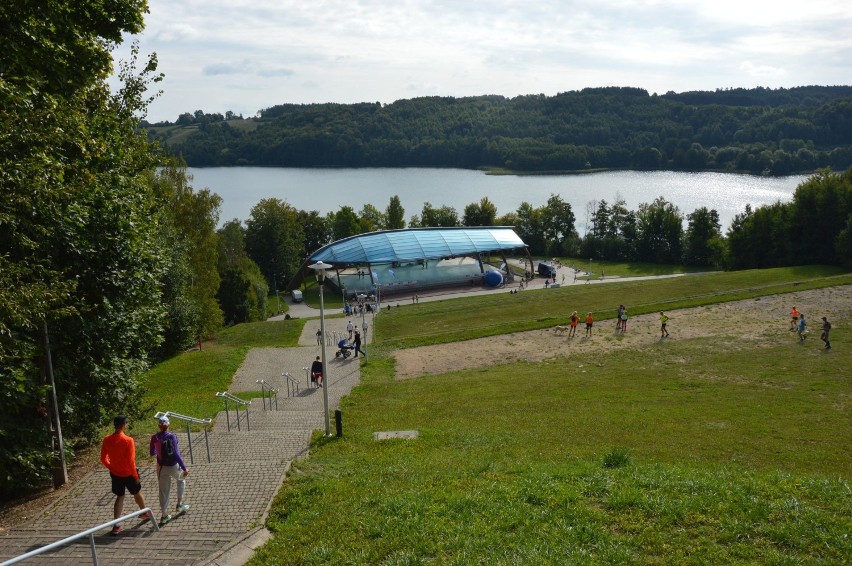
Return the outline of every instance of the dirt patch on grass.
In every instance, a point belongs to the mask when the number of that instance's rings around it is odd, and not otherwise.
[[[645,347],[661,341],[659,313],[629,317],[627,331],[623,333],[615,331],[615,308],[608,320],[594,321],[591,337],[585,336],[582,305],[566,305],[565,326],[574,307],[582,314],[575,338],[553,328],[457,342],[450,345],[437,345],[401,350],[396,353],[396,379],[403,379],[521,361],[535,362],[578,354],[603,354],[620,349]],[[788,332],[791,340],[797,339],[795,333],[789,332],[790,311],[794,305],[805,315],[809,330],[808,347],[822,348],[819,338],[823,316],[829,317],[835,331],[852,316],[852,285],[762,297],[688,309],[666,311],[670,336],[666,341],[706,337],[729,337],[750,342],[750,346]]]

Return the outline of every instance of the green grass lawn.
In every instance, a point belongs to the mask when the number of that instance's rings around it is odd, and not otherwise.
[[[698,273],[712,271],[714,270],[706,266],[701,267],[650,263],[631,263],[594,260],[590,262],[588,258],[559,258],[564,267],[573,266],[585,272],[591,269],[593,274],[593,279],[598,279],[602,272],[607,277],[629,277],[666,275],[676,273]],[[565,280],[567,281],[573,277],[569,270],[565,275]],[[586,279],[585,275],[578,274],[578,280]],[[557,274],[557,283],[562,274]]]
[[[612,353],[605,359],[587,356],[536,364],[515,364],[401,381],[389,379],[390,362],[370,360],[360,386],[342,405],[346,430],[343,439],[319,440],[310,460],[299,462],[276,500],[268,525],[277,535],[255,558],[254,564],[368,563],[373,564],[464,563],[501,564],[629,563],[842,563],[852,557],[852,498],[848,483],[852,475],[849,377],[837,369],[849,366],[852,355],[804,351],[781,335],[777,343],[756,352],[747,345],[717,340],[690,340],[667,343],[649,351]],[[419,440],[373,441],[375,431],[418,429]]]
[[[817,267],[690,276],[651,282],[597,285],[422,303],[384,313],[375,321],[380,340],[362,366],[362,384],[340,403],[345,420],[343,438],[315,436],[309,459],[295,462],[266,522],[275,537],[255,555],[252,564],[839,564],[852,562],[852,421],[850,417],[852,348],[843,321],[836,321],[831,354],[790,341],[787,333],[767,342],[709,338],[664,342],[639,350],[488,367],[402,381],[394,381],[392,351],[399,348],[552,325],[573,310],[596,310],[602,319],[620,303],[628,304],[632,314],[824,286],[852,283],[851,275]],[[302,325],[292,320],[231,329],[203,352],[190,352],[147,374],[150,395],[179,401],[183,380],[194,388],[223,389],[250,346],[294,344]],[[418,430],[418,440],[373,441],[374,431]]]

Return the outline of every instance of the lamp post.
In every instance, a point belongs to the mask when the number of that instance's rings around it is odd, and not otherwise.
[[[320,295],[320,311],[321,331],[323,339],[321,343],[321,357],[323,372],[323,397],[325,413],[324,415],[325,431],[325,436],[330,436],[329,402],[328,397],[329,378],[327,370],[326,357],[326,335],[324,325],[324,298],[323,294],[326,271],[333,266],[320,261],[308,267],[314,270],[319,287]]]
[[[278,295],[277,286],[277,274],[273,272],[273,291],[276,295],[276,315],[280,314],[280,296]]]
[[[367,298],[365,294],[362,293],[358,295],[361,305],[362,323],[361,327],[364,332],[363,338],[365,347],[367,344],[367,332],[365,326],[366,298]]]

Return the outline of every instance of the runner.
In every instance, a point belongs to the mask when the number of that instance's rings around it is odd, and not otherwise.
[[[826,317],[822,317],[823,322],[821,338],[819,339],[826,343],[825,348],[826,351],[831,349],[830,340],[829,334],[832,327],[831,323],[827,319]]]
[[[806,337],[806,323],[804,314],[800,314],[798,325],[798,335],[801,342],[805,341]]]
[[[790,331],[794,331],[797,329],[799,316],[799,312],[795,306],[794,306],[791,311]]]
[[[661,333],[661,339],[669,336],[669,333],[667,329],[667,322],[670,318],[662,311],[660,311]]]
[[[574,337],[576,332],[577,324],[578,326],[579,317],[576,309],[571,315],[570,320],[570,324],[569,337]]]

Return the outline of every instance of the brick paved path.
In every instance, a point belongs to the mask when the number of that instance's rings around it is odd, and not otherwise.
[[[100,565],[234,564],[222,555],[261,529],[272,500],[279,489],[292,460],[307,455],[312,429],[324,429],[322,390],[306,386],[304,370],[319,352],[315,337],[309,336],[314,341],[311,347],[253,349],[234,377],[230,392],[259,391],[256,380],[263,379],[281,390],[276,409],[260,399],[253,400],[248,412],[248,423],[243,419],[237,432],[235,411],[230,411],[231,430],[228,432],[224,410],[218,414],[208,435],[211,463],[207,463],[207,444],[203,433],[192,433],[194,463],[190,463],[187,435],[176,421],[172,427],[179,436],[182,455],[190,470],[185,500],[192,505],[190,510],[156,532],[149,523],[139,518],[124,522],[122,535],[110,536],[107,528],[95,538]],[[111,520],[113,503],[108,472],[104,469],[90,473],[43,513],[27,524],[16,527],[0,538],[0,562]],[[334,349],[328,348],[329,404],[331,412],[338,407],[339,400],[358,384],[360,377],[358,360],[334,360]],[[22,564],[52,566],[91,564],[91,551],[87,538],[27,561]],[[148,444],[147,438],[136,438],[145,501],[159,519],[156,472],[150,458],[146,459]],[[286,397],[286,384],[281,374],[285,370],[301,382],[298,395]],[[132,497],[126,496],[124,510],[126,514],[137,509]]]

